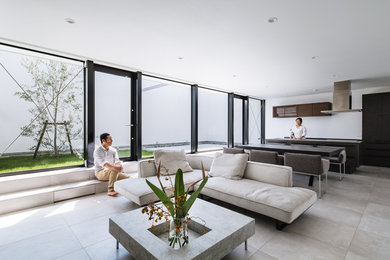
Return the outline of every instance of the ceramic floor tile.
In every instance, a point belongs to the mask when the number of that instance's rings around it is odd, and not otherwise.
[[[368,231],[379,235],[384,236],[390,239],[390,218],[384,218],[365,214],[363,216],[359,226],[357,227],[361,230]]]
[[[116,241],[114,238],[110,238],[85,248],[89,256],[92,260],[135,260],[129,253],[127,250],[120,245],[118,251],[116,248]]]
[[[243,246],[238,247],[225,259],[344,259],[390,259],[389,248],[390,240],[388,236],[390,213],[390,168],[362,166],[353,175],[347,175],[343,181],[338,181],[336,175],[329,178],[328,192],[307,211],[292,224],[281,231],[275,229],[274,220],[256,213],[232,206],[226,203],[216,203],[251,217],[255,218],[255,235],[248,240],[249,252],[244,250]],[[122,196],[110,197],[103,193],[69,200],[42,207],[17,212],[0,216],[0,259],[102,259],[132,259],[128,252],[121,246],[119,250],[115,250],[115,240],[108,232],[108,218],[139,207]],[[294,176],[294,180],[307,188],[308,176]],[[352,229],[359,227],[351,237]],[[351,238],[349,249],[347,243]]]
[[[346,198],[331,194],[325,194],[322,199],[321,202],[327,204],[331,206],[335,206],[341,208],[352,210],[359,213],[363,213],[366,207],[368,202],[355,199]]]
[[[377,188],[382,189],[387,189],[390,185],[390,179],[377,179],[377,181],[375,183],[373,190],[376,190]]]
[[[370,258],[367,258],[356,254],[350,251],[349,251],[346,256],[345,260],[370,260]]]
[[[76,236],[79,240],[83,247],[86,247],[93,244],[107,239],[111,237],[108,231],[109,229],[109,216],[104,216],[94,219],[85,221],[81,223],[73,225],[70,227]]]
[[[355,228],[345,225],[340,225],[339,223],[327,220],[309,214],[305,214],[284,229],[287,232],[292,232],[297,233],[303,236],[306,236],[318,241],[324,242],[334,247],[337,247],[341,249],[346,251],[350,244],[352,240],[353,236],[355,232]]]
[[[76,237],[70,229],[66,227],[42,234],[0,247],[0,259],[25,260],[38,260],[53,259],[67,254],[82,249],[81,245]]]
[[[375,182],[370,180],[369,180],[366,182],[362,180],[363,181],[353,181],[353,179],[349,180],[348,181],[345,177],[342,181],[329,181],[328,186],[331,187],[347,191],[351,190],[353,191],[360,190],[364,192],[371,192],[373,189]]]
[[[71,253],[58,258],[55,259],[57,260],[91,260],[88,255],[84,249],[82,249]]]
[[[249,259],[250,260],[276,260],[279,258],[273,257],[265,253],[260,250],[256,251]]]
[[[236,260],[247,259],[256,252],[257,249],[248,244],[247,249],[246,251],[245,248],[244,243],[243,243],[237,247],[231,252],[229,254],[222,258],[224,260]]]
[[[318,200],[312,207],[307,210],[304,214],[309,214],[315,216],[335,222],[345,225],[353,227],[357,227],[359,225],[362,215],[363,214],[352,210],[338,207],[332,205],[332,204],[324,202],[323,200]]]
[[[90,201],[87,206],[78,207],[77,204],[75,209],[62,214],[62,215],[66,222],[70,225],[72,225],[97,218],[103,216],[105,216],[111,213],[115,214],[119,211],[109,205],[109,202],[99,203],[95,203],[97,202]]]
[[[390,219],[390,206],[387,206],[374,203],[368,203],[367,207],[364,213],[365,215],[369,215],[378,217],[386,219]]]
[[[15,214],[15,216],[10,215],[1,219],[0,220],[0,240],[0,246],[15,242],[21,240],[41,234],[47,232],[60,228],[67,227],[67,225],[62,216],[48,216],[49,212],[46,207],[42,212],[40,209],[34,210],[25,211],[21,213]]]
[[[381,187],[375,186],[375,187],[370,196],[369,201],[369,202],[390,206],[390,185],[387,187]]]
[[[255,233],[252,237],[248,239],[248,244],[257,249],[261,248],[264,244],[276,235],[278,231],[275,227],[275,220],[272,219],[265,216],[257,215],[258,216],[253,216],[255,219]]]
[[[302,236],[294,233],[280,232],[273,238],[264,245],[261,249],[261,251],[271,256],[281,259],[330,259],[335,260],[340,259],[344,259],[345,255],[345,251],[332,246],[325,243]]]
[[[110,206],[115,209],[118,213],[130,211],[134,209],[140,208],[140,206],[135,203],[130,201],[126,198],[122,196],[118,195],[120,196],[115,197],[115,199],[108,201],[106,201],[108,206]]]
[[[372,191],[372,189],[366,190],[362,190],[356,189],[358,190],[352,189],[346,190],[339,187],[334,187],[334,185],[329,185],[328,188],[328,194],[331,194],[342,198],[358,200],[363,201],[368,201],[371,193]]]
[[[349,251],[360,256],[365,257],[369,259],[376,259],[380,260],[381,259],[386,260],[390,259],[390,239],[376,234],[375,233],[363,231],[358,229],[351,244]]]

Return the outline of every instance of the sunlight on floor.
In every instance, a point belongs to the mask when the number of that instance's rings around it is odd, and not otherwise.
[[[48,217],[57,215],[68,212],[73,211],[75,209],[75,205],[80,201],[78,200],[74,201],[71,201],[66,203],[53,211],[44,217]]]
[[[33,215],[39,211],[39,209],[33,209],[35,210],[31,210],[15,214],[14,214],[4,217],[1,218],[0,226],[0,230],[2,228],[10,227],[15,225],[28,218]]]

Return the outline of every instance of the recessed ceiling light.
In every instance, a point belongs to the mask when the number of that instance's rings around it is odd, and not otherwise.
[[[75,20],[71,18],[65,18],[65,21],[70,24],[74,24],[75,22]]]
[[[274,23],[278,21],[278,18],[276,17],[271,17],[268,19],[268,23]]]
[[[178,57],[179,60],[183,60],[184,58],[185,57],[180,57],[182,56]]]
[[[234,77],[236,77],[236,75],[231,75]]]

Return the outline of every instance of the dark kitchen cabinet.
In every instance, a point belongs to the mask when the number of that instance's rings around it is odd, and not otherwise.
[[[331,103],[329,102],[322,102],[320,103],[296,104],[295,105],[275,106],[273,108],[273,116],[274,118],[295,117],[300,117],[321,116],[330,116],[330,114],[321,113],[322,110],[331,110]]]
[[[313,104],[300,104],[302,105],[298,105],[298,116],[304,117],[311,116],[312,116],[313,112]]]
[[[283,106],[273,107],[273,117],[296,117],[297,115],[297,107],[294,105],[290,106]]]
[[[323,102],[319,103],[313,103],[313,111],[312,116],[329,116],[332,114],[326,114],[320,112],[326,110],[331,110],[332,108],[332,104],[329,102]]]
[[[363,164],[370,165],[390,167],[390,96],[390,92],[383,93],[363,95],[363,132],[362,155]]]

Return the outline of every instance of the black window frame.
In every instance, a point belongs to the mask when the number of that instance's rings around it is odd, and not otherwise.
[[[87,104],[87,133],[87,142],[86,146],[88,147],[86,157],[88,166],[93,166],[93,153],[96,145],[95,140],[95,86],[95,72],[100,72],[108,74],[130,78],[130,104],[131,108],[130,119],[130,138],[129,142],[130,146],[130,156],[119,158],[124,161],[136,161],[139,157],[139,150],[137,145],[137,141],[139,134],[140,121],[141,119],[137,113],[139,111],[138,107],[140,102],[141,97],[139,96],[138,85],[140,76],[138,72],[134,72],[113,67],[100,64],[96,64],[92,61],[87,60],[87,87],[88,91]]]
[[[47,52],[0,42],[1,45],[20,49],[79,62],[84,63],[84,148],[84,165],[45,168],[33,170],[4,173],[0,174],[0,177],[28,173],[40,172],[61,169],[73,168],[83,166],[89,167],[93,166],[93,154],[95,147],[95,71],[121,76],[129,77],[131,80],[131,96],[130,101],[131,107],[130,148],[131,152],[130,157],[120,158],[127,161],[136,161],[142,159],[142,78],[143,76],[186,85],[190,87],[191,95],[191,127],[190,125],[191,133],[191,148],[190,153],[198,153],[198,115],[198,90],[203,89],[225,93],[227,94],[228,104],[227,110],[228,118],[228,127],[227,147],[234,147],[234,98],[242,99],[242,116],[243,120],[242,125],[242,144],[248,144],[249,134],[249,98],[261,101],[261,142],[265,144],[265,100],[263,99],[243,95],[177,80],[167,78],[143,73],[139,71],[136,72],[95,63],[91,60],[83,60]],[[209,152],[209,150],[199,152]]]

